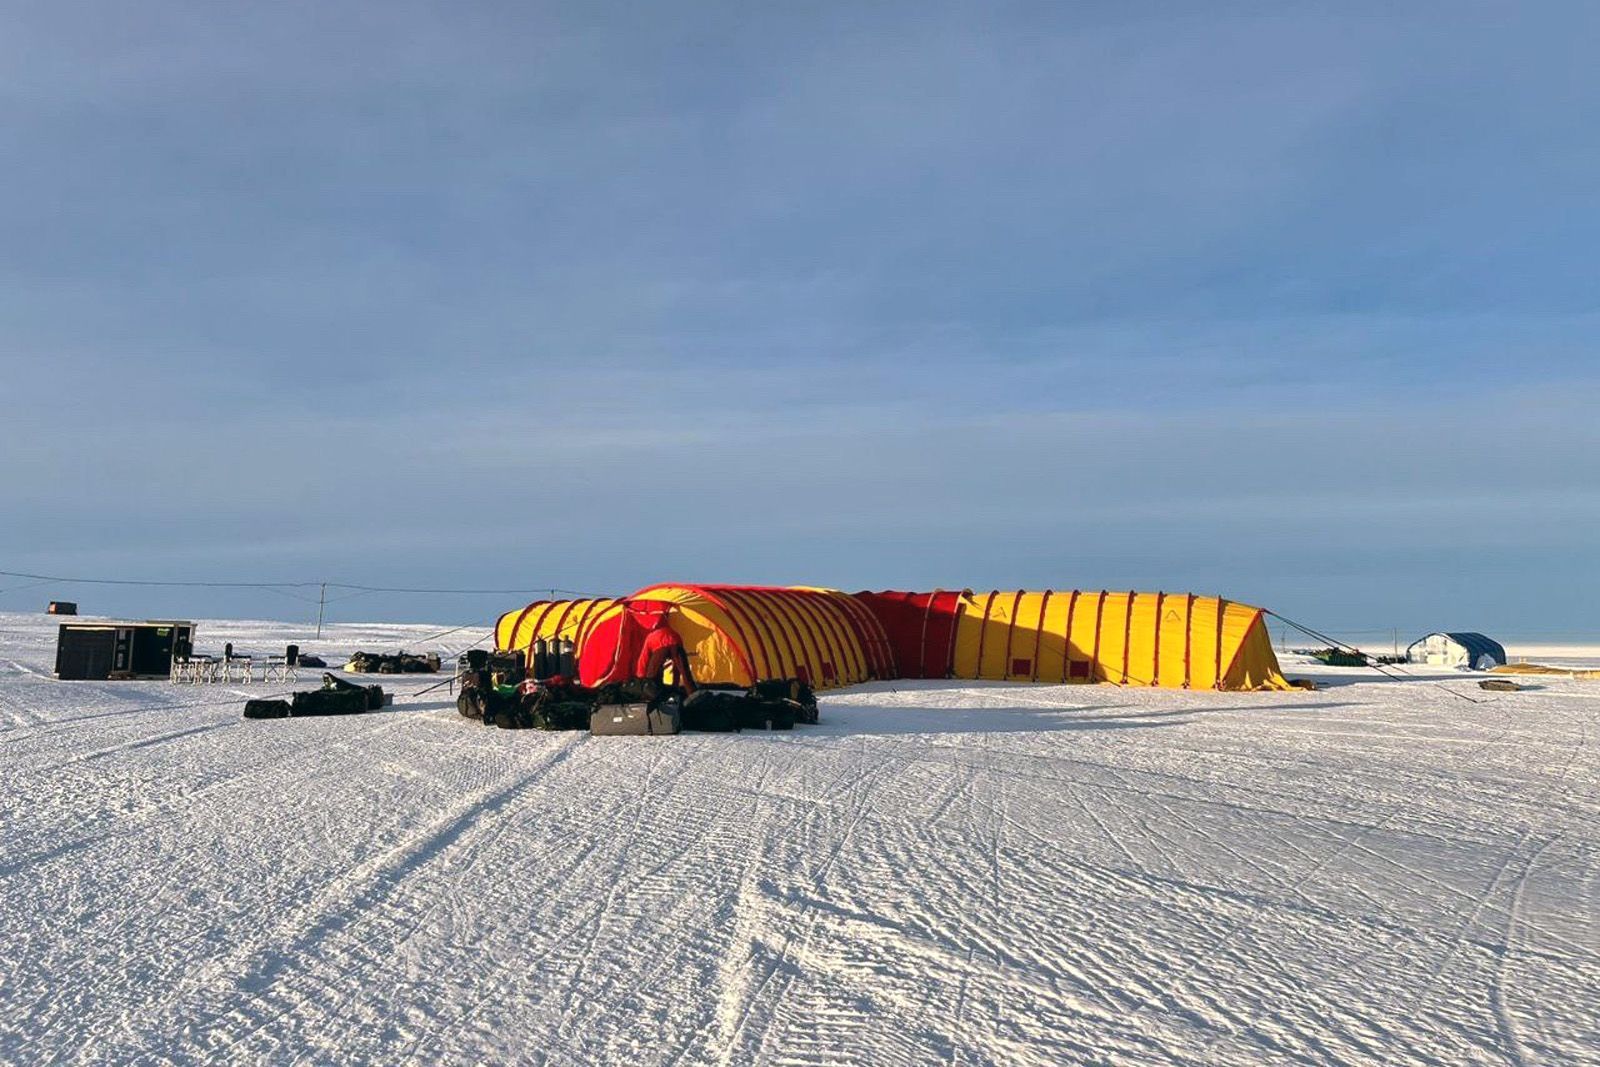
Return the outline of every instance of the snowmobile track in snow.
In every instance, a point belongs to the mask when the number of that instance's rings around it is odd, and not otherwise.
[[[634,738],[485,730],[421,691],[438,677],[392,679],[398,704],[376,715],[245,723],[238,706],[253,687],[177,690],[159,683],[59,683],[48,677],[53,629],[21,615],[0,627],[0,740],[9,786],[0,796],[0,1062],[543,1062],[549,1064],[1052,1064],[1600,1062],[1600,754],[1591,743],[1600,694],[1571,679],[1469,705],[1433,687],[1311,667],[1342,683],[1321,693],[1254,694],[905,682],[824,694],[821,725],[774,733]],[[291,630],[227,623],[227,639],[270,648],[298,636]],[[349,648],[429,633],[428,629],[334,629]]]

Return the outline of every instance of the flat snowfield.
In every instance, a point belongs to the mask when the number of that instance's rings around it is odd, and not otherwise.
[[[1395,683],[1370,671],[1286,668],[1324,683],[1321,692],[1249,694],[963,683],[876,684],[824,696],[821,725],[784,733],[628,738],[488,729],[458,717],[446,690],[415,696],[437,678],[403,678],[394,708],[359,717],[244,722],[242,700],[283,686],[175,687],[162,682],[56,682],[51,619],[0,615],[0,1062],[732,1064],[1600,1063],[1600,682],[1532,677],[1533,692],[1486,693],[1466,674]],[[429,627],[339,627],[312,651],[421,648]],[[305,632],[268,624],[202,623],[199,645],[273,651]],[[454,651],[477,635],[466,630],[424,647]]]

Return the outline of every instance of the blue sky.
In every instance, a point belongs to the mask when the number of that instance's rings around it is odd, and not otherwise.
[[[1600,588],[1600,277],[1600,81],[1591,58],[1600,9],[1578,4],[1305,5],[179,4],[6,5],[0,67],[0,569],[67,575],[625,591],[664,578],[890,587],[1138,587],[1218,591],[1330,627],[1473,627],[1506,634],[1595,635]],[[34,609],[42,594],[71,595],[105,612],[304,617],[306,604],[265,592],[36,587],[0,577],[0,610]],[[517,598],[368,596],[339,605],[335,617],[472,621]]]

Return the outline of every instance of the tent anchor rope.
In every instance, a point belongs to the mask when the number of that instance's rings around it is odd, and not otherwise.
[[[1359,655],[1367,660],[1367,666],[1387,678],[1394,680],[1411,680],[1422,681],[1439,688],[1453,696],[1472,704],[1480,704],[1484,701],[1467,696],[1452,689],[1437,681],[1422,678],[1396,667],[1392,673],[1376,662],[1374,658],[1357,647],[1340,641],[1328,635],[1321,633],[1269,609],[1263,609],[1266,614],[1309,636],[1315,640],[1325,642],[1331,647],[1339,648]]]
[[[453,685],[456,679],[455,671],[453,667],[449,673],[449,677],[437,683],[408,695],[414,698],[431,692],[446,685]],[[496,636],[493,629],[473,643],[468,649],[475,648],[484,641]],[[463,629],[467,627],[463,626],[456,629]]]

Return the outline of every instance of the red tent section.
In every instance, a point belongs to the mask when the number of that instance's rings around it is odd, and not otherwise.
[[[901,678],[945,678],[950,676],[954,660],[956,630],[964,594],[971,594],[968,590],[947,591],[936,590],[922,593],[897,591],[863,592],[856,594],[854,599],[869,610],[887,636]]]
[[[658,616],[670,606],[663,602],[637,598],[628,598],[619,602],[623,608],[607,616],[591,629],[583,646],[579,649],[578,668],[579,678],[585,685],[594,686],[625,682],[630,679],[646,635],[654,627]]]

